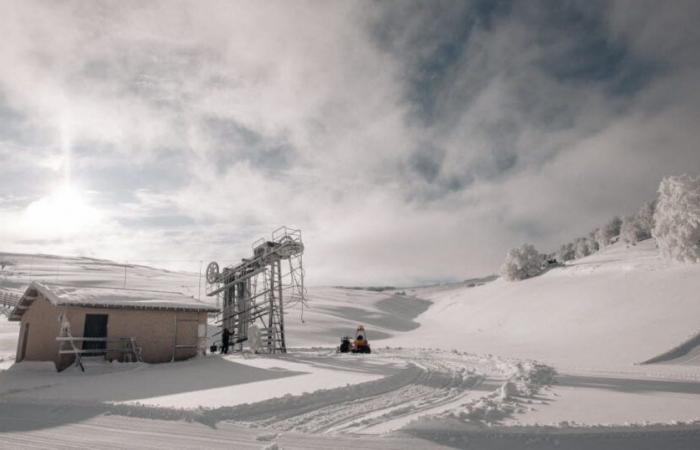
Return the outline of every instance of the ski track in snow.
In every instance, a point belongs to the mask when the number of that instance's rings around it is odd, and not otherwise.
[[[296,351],[284,357],[297,363],[328,364],[329,358],[342,370],[352,369],[362,358],[362,363],[382,367],[391,366],[394,373],[378,379],[329,389],[321,389],[299,395],[287,395],[251,403],[213,408],[192,407],[184,409],[153,406],[144,398],[143,403],[125,402],[117,403],[43,398],[23,398],[23,391],[9,391],[0,396],[0,415],[10,417],[15,410],[44,406],[48,411],[66,410],[67,417],[112,415],[164,420],[182,420],[214,426],[223,422],[274,432],[286,432],[346,434],[384,434],[398,430],[418,419],[447,415],[473,423],[497,423],[517,410],[515,399],[503,395],[504,388],[511,385],[515,396],[530,397],[551,380],[552,369],[530,362],[509,361],[492,356],[483,356],[432,349],[382,349],[371,355],[342,355],[323,350]],[[133,371],[130,376],[138,378],[141,371]],[[540,373],[549,374],[544,378],[538,377]]]
[[[435,350],[419,351],[393,351],[388,355],[382,354],[379,358],[406,362],[406,368],[397,374],[374,382],[308,394],[292,401],[277,399],[270,402],[269,409],[260,412],[257,418],[248,424],[284,431],[365,433],[391,431],[404,423],[406,418],[418,417],[428,412],[437,413],[436,409],[450,404],[468,395],[484,381],[486,372],[494,381],[507,378],[509,365],[498,361],[461,354],[442,352]]]
[[[426,349],[383,349],[380,354],[364,355],[360,357],[373,363],[388,365],[404,364],[404,368],[397,373],[378,380],[327,390],[320,390],[297,396],[285,396],[256,403],[198,411],[194,419],[209,423],[230,422],[282,432],[380,434],[397,430],[422,417],[432,417],[446,414],[463,419],[468,422],[495,423],[517,411],[516,400],[503,395],[504,385],[509,384],[513,386],[515,396],[530,397],[542,386],[549,383],[554,372],[551,368],[530,362],[507,361],[493,356],[477,356],[465,353]],[[327,354],[306,351],[303,356],[311,362],[317,357],[328,358]],[[351,366],[357,355],[338,355],[339,360]],[[542,373],[548,374],[543,378],[537,375]]]

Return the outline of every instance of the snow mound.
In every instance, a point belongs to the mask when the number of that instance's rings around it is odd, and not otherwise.
[[[501,384],[499,388],[483,397],[474,399],[438,416],[456,419],[466,422],[472,422],[491,424],[498,423],[503,419],[512,415],[516,412],[525,412],[521,405],[521,400],[533,398],[544,386],[548,386],[553,382],[555,373],[553,368],[534,362],[518,362],[513,364],[510,377]]]
[[[663,363],[672,364],[695,365],[700,365],[700,332],[689,339],[677,346],[669,350],[646,361],[642,362],[642,364],[648,364]]]

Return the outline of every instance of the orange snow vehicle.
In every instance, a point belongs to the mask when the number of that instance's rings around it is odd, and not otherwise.
[[[357,327],[354,343],[353,341],[352,353],[371,353],[371,349],[367,336],[366,331],[362,325]]]

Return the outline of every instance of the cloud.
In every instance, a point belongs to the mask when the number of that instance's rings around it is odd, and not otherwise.
[[[614,214],[625,214],[653,195],[661,176],[700,168],[696,126],[700,101],[694,85],[698,75],[698,34],[693,24],[700,15],[694,1],[667,8],[652,1],[639,8],[636,2],[474,1],[468,2],[187,2],[11,2],[0,20],[5,37],[0,43],[0,152],[3,173],[0,190],[3,248],[10,250],[74,253],[133,260],[170,260],[179,267],[197,271],[201,259],[230,263],[248,255],[250,243],[283,223],[301,227],[305,234],[310,283],[401,283],[462,278],[494,272],[508,248],[529,240],[545,250],[585,233]],[[67,184],[80,193],[81,205],[97,218],[77,236],[18,226],[32,205],[47,204]]]

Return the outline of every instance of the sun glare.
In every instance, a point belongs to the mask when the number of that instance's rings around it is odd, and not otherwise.
[[[31,203],[27,208],[25,212],[26,225],[35,231],[44,235],[71,234],[80,232],[96,224],[99,218],[97,210],[90,205],[84,192],[69,186],[63,186],[44,197]]]

